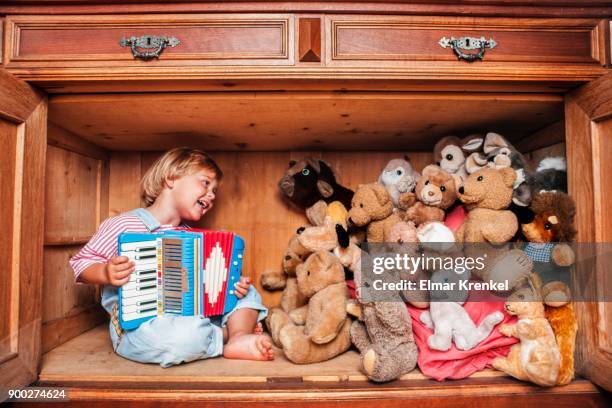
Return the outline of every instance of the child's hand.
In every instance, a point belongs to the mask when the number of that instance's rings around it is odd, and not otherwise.
[[[241,277],[240,281],[235,284],[235,292],[236,296],[240,299],[244,297],[246,295],[251,284],[250,278],[248,277]]]
[[[114,257],[106,264],[105,271],[107,278],[110,284],[116,286],[121,286],[128,282],[131,274],[135,269],[135,263],[125,256],[118,256]]]

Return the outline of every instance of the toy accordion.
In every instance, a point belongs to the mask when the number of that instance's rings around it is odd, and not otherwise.
[[[238,299],[234,292],[234,284],[240,280],[244,250],[244,240],[237,235],[227,231],[191,230],[174,230],[157,233],[138,233],[126,232],[119,235],[118,242],[119,255],[126,256],[135,263],[135,271],[131,274],[129,282],[119,288],[119,321],[122,328],[127,330],[134,329],[144,322],[156,316],[167,314],[190,316],[196,315],[211,316],[221,315],[230,311],[234,308]]]

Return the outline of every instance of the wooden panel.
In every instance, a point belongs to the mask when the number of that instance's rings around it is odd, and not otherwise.
[[[514,144],[517,149],[522,152],[529,152],[549,146],[564,142],[565,140],[565,120],[560,120],[546,126],[534,133],[525,137]]]
[[[330,60],[329,65],[358,65],[369,64],[373,61],[387,65],[404,65],[412,61],[424,60],[431,61],[452,61],[456,64],[461,63],[450,48],[442,48],[438,42],[442,38],[461,37],[492,38],[498,43],[495,48],[486,50],[483,64],[498,62],[551,63],[562,63],[567,62],[605,64],[605,55],[600,55],[599,20],[489,19],[468,19],[445,17],[333,16],[326,16],[326,22],[330,34],[327,52]]]
[[[47,101],[26,84],[12,77],[0,68],[0,115],[2,124],[2,146],[6,149],[8,168],[3,165],[0,185],[2,206],[8,213],[3,211],[3,222],[8,222],[10,234],[0,234],[0,247],[10,255],[8,264],[3,264],[0,298],[8,299],[8,303],[0,302],[0,315],[2,319],[8,318],[9,333],[1,333],[9,338],[9,347],[2,345],[2,356],[0,362],[0,384],[4,389],[27,385],[36,379],[40,353],[41,300],[42,296],[42,255],[44,227],[44,212],[40,209],[44,199],[44,180],[46,141]],[[5,121],[7,117],[13,119],[16,123]]]
[[[45,244],[81,243],[88,240],[97,228],[98,191],[100,187],[98,183],[99,164],[98,160],[55,147],[49,146],[47,156],[45,214]]]
[[[50,110],[52,119],[74,133],[109,150],[162,150],[181,145],[187,145],[207,150],[268,151],[319,150],[431,150],[436,140],[447,134],[467,134],[477,131],[494,130],[506,136],[512,141],[530,134],[562,117],[562,97],[556,95],[530,94],[422,92],[351,92],[347,93],[315,92],[249,93],[244,92],[157,94],[71,95],[53,97]]]
[[[75,315],[97,302],[95,285],[76,284],[74,280],[74,273],[68,263],[69,259],[73,256],[80,250],[80,246],[67,246],[63,247],[46,247],[44,251],[43,310],[42,318],[45,323],[61,318]]]
[[[289,15],[259,15],[246,14],[242,15],[145,15],[137,16],[101,15],[93,17],[77,16],[7,16],[7,66],[14,67],[22,65],[31,66],[123,66],[127,64],[135,66],[166,66],[231,65],[264,65],[293,64],[293,17]],[[178,46],[164,49],[159,59],[152,61],[135,60],[129,48],[118,45],[121,37],[153,35],[179,38],[180,42]]]
[[[4,153],[4,158],[0,163],[0,214],[3,214],[3,231],[0,247],[0,305],[0,363],[15,356],[17,352],[19,305],[19,278],[18,259],[14,258],[19,255],[18,249],[20,229],[20,212],[19,203],[22,185],[24,129],[6,121],[0,120],[0,143],[3,147]]]
[[[321,18],[299,18],[299,28],[298,39],[299,43],[298,58],[300,62],[321,62]]]
[[[88,307],[76,314],[69,316],[42,323],[42,352],[45,353],[57,347],[75,337],[95,327],[108,320],[108,315],[100,304],[95,304]]]
[[[612,207],[612,184],[610,178],[612,174],[612,148],[612,116],[607,119],[596,123],[593,128],[593,160],[595,188],[595,195],[594,199],[596,224],[595,229],[596,242],[612,243],[612,219],[609,212]],[[598,264],[597,277],[597,284],[599,292],[598,299],[607,301],[598,303],[598,338],[596,339],[598,348],[608,356],[608,362],[612,362],[612,304],[610,297],[612,285],[612,273],[610,273],[610,265],[601,260]],[[612,114],[612,108],[608,113]]]
[[[566,97],[566,117],[569,191],[576,200],[577,206],[576,224],[578,229],[577,242],[610,242],[612,237],[610,230],[610,172],[612,168],[609,159],[612,149],[612,105],[609,98],[612,93],[612,73],[578,89]],[[599,257],[594,270],[590,263],[577,263],[574,282],[588,300],[600,300],[600,302],[575,302],[575,308],[580,329],[577,335],[577,366],[580,373],[607,390],[612,390],[612,380],[609,374],[609,369],[612,365],[612,349],[608,331],[612,326],[612,309],[609,303],[601,302],[612,291],[608,266]]]
[[[140,207],[140,201],[139,184],[142,176],[141,167],[140,153],[113,153],[111,157],[109,176],[109,216],[114,216],[129,210]]]
[[[49,122],[48,127],[48,144],[60,148],[85,156],[103,161],[109,161],[109,155],[107,151],[94,144],[83,139],[79,136],[53,123]]]

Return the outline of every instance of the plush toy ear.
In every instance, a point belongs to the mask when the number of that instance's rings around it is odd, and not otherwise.
[[[516,179],[516,172],[513,168],[509,167],[498,170],[501,172],[501,173],[503,181],[506,187],[513,187],[514,182]]]
[[[489,132],[485,138],[483,150],[487,154],[494,150],[498,148],[505,147],[510,147],[509,143],[505,140],[503,136],[493,132]]]
[[[374,186],[373,191],[380,205],[384,205],[388,203],[390,200],[390,196],[389,194],[383,185],[379,184],[374,184]]]
[[[440,172],[441,170],[441,168],[439,166],[435,165],[427,165],[422,171],[422,176],[425,177],[434,176]]]
[[[481,137],[476,137],[476,135],[472,135],[463,139],[463,144],[461,147],[464,151],[469,152],[477,152],[481,147],[484,141],[485,140]]]
[[[333,194],[334,190],[332,186],[328,183],[327,182],[322,180],[318,180],[317,183],[317,188],[322,197],[328,198]]]
[[[335,229],[339,245],[343,248],[347,248],[349,244],[350,240],[349,239],[349,235],[346,229],[340,224],[336,224]]]
[[[465,164],[466,171],[471,174],[483,168],[487,164],[487,160],[485,156],[480,153],[472,153],[467,157]]]
[[[310,157],[306,157],[308,158],[305,158],[306,163],[312,167],[315,171],[316,173],[320,173],[321,172],[321,168],[318,160],[315,159]]]

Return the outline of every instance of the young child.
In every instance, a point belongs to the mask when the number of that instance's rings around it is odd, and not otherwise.
[[[197,150],[186,148],[176,148],[165,153],[144,176],[142,182],[142,197],[147,207],[134,210],[105,220],[90,241],[69,261],[78,283],[104,284],[101,305],[112,315],[109,326],[111,340],[116,353],[128,359],[148,363],[159,363],[162,367],[222,355],[227,358],[258,360],[270,360],[274,358],[271,341],[263,334],[260,322],[267,316],[267,310],[263,305],[260,296],[248,278],[242,278],[235,288],[239,301],[233,311],[217,319],[218,326],[209,319],[199,316],[178,316],[162,315],[147,321],[134,330],[121,331],[118,321],[118,287],[128,282],[130,275],[134,270],[134,263],[124,256],[118,256],[117,240],[120,233],[125,231],[142,232],[160,231],[181,225],[186,226],[183,222],[197,222],[213,207],[217,186],[223,176],[220,167],[206,154]]]

